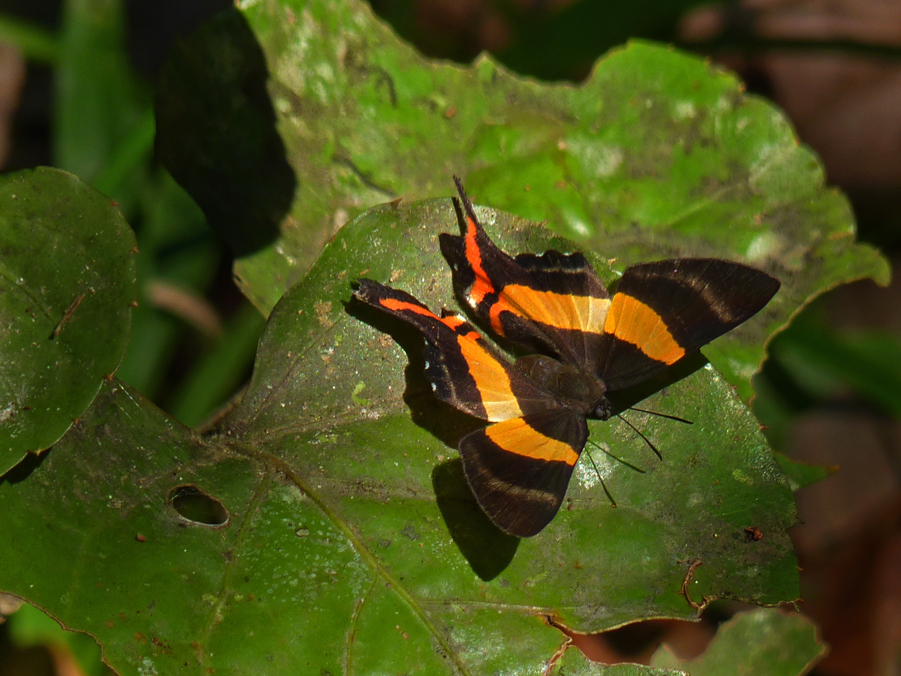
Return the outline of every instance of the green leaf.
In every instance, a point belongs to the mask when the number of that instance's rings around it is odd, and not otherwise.
[[[897,336],[884,331],[837,330],[834,319],[828,314],[828,297],[824,296],[803,309],[786,329],[775,336],[769,347],[770,355],[762,370],[754,379],[755,397],[752,410],[766,427],[766,434],[776,449],[785,446],[800,415],[823,404],[846,398],[851,394],[869,406],[895,417],[901,416],[901,341]]]
[[[0,12],[0,42],[11,45],[23,53],[24,58],[34,61],[52,64],[56,64],[59,60],[60,54],[60,46],[55,35],[45,27],[39,24]]]
[[[149,114],[150,97],[147,87],[134,76],[124,45],[125,23],[123,19],[124,3],[120,0],[66,0],[64,8],[60,37],[60,57],[56,73],[56,104],[54,108],[54,164],[78,175],[99,189],[121,199],[120,192],[128,194],[122,187],[123,182],[138,180],[138,165],[152,151],[153,121]]]
[[[837,471],[839,466],[824,466],[812,465],[799,461],[794,460],[780,453],[774,453],[775,458],[778,463],[780,468],[788,479],[793,491],[821,481]]]
[[[0,475],[16,465],[27,452],[38,452],[54,444],[84,412],[100,389],[103,380],[115,372],[126,350],[132,304],[136,298],[134,235],[112,202],[73,176],[59,170],[44,168],[0,176],[0,233],[3,291],[0,295],[2,361],[0,367]]]
[[[705,653],[693,660],[680,660],[663,648],[658,651],[652,659],[654,666],[684,670],[694,676],[798,676],[805,673],[826,654],[827,648],[819,641],[814,625],[802,615],[773,609],[759,609],[749,612],[738,614],[719,628],[715,637]]]
[[[749,413],[722,378],[698,363],[647,402],[648,408],[693,419],[691,426],[638,414],[630,418],[664,453],[661,461],[620,421],[592,424],[593,460],[577,466],[564,510],[538,537],[520,541],[494,529],[473,500],[453,445],[471,421],[435,404],[421,375],[421,341],[349,301],[351,280],[362,274],[403,286],[436,307],[452,303],[450,275],[436,236],[457,227],[457,213],[449,199],[377,207],[340,231],[302,283],[290,291],[273,311],[260,345],[254,376],[242,403],[205,438],[174,422],[118,381],[108,382],[93,406],[41,462],[0,485],[0,549],[8,553],[0,570],[0,589],[22,596],[72,628],[93,634],[104,647],[106,661],[122,674],[224,671],[259,674],[344,672],[457,674],[540,673],[568,639],[543,618],[581,632],[594,632],[650,617],[694,618],[698,610],[680,593],[684,586],[698,606],[713,598],[736,598],[769,605],[798,598],[797,564],[786,530],[796,519],[793,496]],[[527,250],[569,246],[557,236],[500,211],[479,210],[501,247]],[[595,256],[593,262],[607,279],[614,274]],[[612,509],[599,477],[619,505]],[[763,539],[749,537],[748,527],[759,528]]]
[[[885,334],[845,336],[826,330],[822,324],[808,322],[798,324],[777,337],[773,344],[774,355],[795,374],[797,380],[810,392],[820,394],[849,386],[893,417],[901,417],[901,347],[896,336]]]
[[[65,631],[53,620],[36,608],[26,603],[7,619],[10,639],[17,647],[24,648],[38,646],[50,646],[63,645],[80,668],[80,672],[89,676],[107,676],[112,672],[101,662],[101,649],[92,638],[84,634]]]
[[[746,398],[750,397],[749,379],[762,360],[764,341],[814,295],[831,286],[868,275],[886,281],[889,267],[873,248],[855,243],[853,218],[846,198],[823,186],[823,171],[816,157],[796,139],[786,119],[772,105],[743,93],[740,81],[705,61],[661,46],[636,42],[603,57],[582,85],[553,85],[517,78],[484,56],[468,69],[425,59],[400,41],[359,1],[263,0],[245,3],[245,12],[224,13],[183,46],[166,68],[158,101],[160,155],[173,174],[203,205],[210,223],[237,244],[235,273],[244,292],[265,314],[308,267],[335,229],[369,206],[400,196],[409,200],[452,193],[451,174],[460,174],[476,202],[542,221],[623,269],[627,264],[659,258],[695,255],[739,259],[770,271],[784,283],[783,289],[762,314],[710,346],[705,353]]]
[[[610,665],[589,661],[580,650],[574,647],[569,647],[560,659],[554,664],[554,668],[549,673],[555,676],[689,676],[686,671],[650,667],[642,665],[629,663]]]

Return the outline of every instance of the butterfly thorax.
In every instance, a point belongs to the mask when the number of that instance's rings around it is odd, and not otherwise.
[[[518,359],[515,364],[517,370],[539,384],[550,392],[558,403],[582,415],[603,420],[608,419],[613,411],[605,396],[606,387],[600,379],[573,366],[544,355],[528,355]]]

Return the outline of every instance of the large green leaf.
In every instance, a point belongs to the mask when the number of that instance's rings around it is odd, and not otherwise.
[[[63,171],[44,168],[0,176],[0,279],[0,351],[0,475],[16,465],[26,453],[40,451],[54,444],[87,408],[99,390],[104,379],[114,373],[122,359],[127,344],[132,305],[136,297],[134,235],[112,201]]]
[[[568,639],[544,620],[590,633],[650,617],[693,618],[699,604],[721,597],[773,604],[797,598],[797,567],[786,530],[795,520],[793,496],[748,411],[714,370],[694,364],[646,403],[649,408],[693,419],[693,426],[636,414],[631,418],[664,453],[661,461],[621,422],[592,424],[593,463],[579,463],[563,511],[538,537],[521,541],[497,531],[481,513],[466,485],[453,444],[473,422],[434,403],[423,380],[420,338],[349,301],[351,280],[363,274],[405,287],[435,307],[452,302],[449,270],[438,249],[437,234],[457,228],[457,213],[448,199],[378,207],[343,228],[305,279],[284,297],[270,317],[250,387],[241,404],[209,436],[201,437],[168,418],[119,381],[110,381],[81,421],[37,463],[0,483],[0,549],[7,553],[0,571],[0,589],[24,597],[67,625],[98,637],[108,662],[123,674],[252,673],[393,673],[466,674],[539,673]],[[568,248],[568,243],[503,212],[479,212],[500,245],[512,249]],[[593,262],[606,279],[615,275],[596,256]],[[612,508],[599,477],[619,505]]]
[[[223,14],[183,47],[167,67],[159,100],[159,152],[175,177],[203,204],[211,223],[227,231],[238,246],[237,275],[245,293],[266,313],[304,271],[336,228],[369,206],[400,196],[409,199],[450,194],[452,173],[460,174],[477,202],[541,221],[615,263],[617,269],[652,258],[699,255],[741,259],[768,270],[784,282],[783,289],[762,317],[714,344],[706,354],[747,399],[750,395],[749,379],[763,358],[763,339],[785,324],[798,307],[823,289],[870,274],[885,282],[889,269],[873,248],[855,244],[853,219],[846,198],[824,186],[822,168],[813,154],[798,143],[783,115],[770,104],[744,94],[738,79],[702,60],[659,46],[638,42],[608,54],[580,86],[542,84],[511,75],[485,56],[469,69],[425,59],[395,37],[361,1],[334,3],[323,0],[261,0],[245,3],[246,11]],[[230,201],[236,193],[249,195],[237,209]],[[261,90],[261,78],[268,78],[268,99]],[[285,162],[297,180],[285,180]]]

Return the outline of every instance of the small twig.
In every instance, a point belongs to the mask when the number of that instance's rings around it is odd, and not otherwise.
[[[50,335],[51,340],[56,338],[60,333],[64,323],[68,321],[86,297],[86,294],[82,294],[77,296],[65,312],[61,319],[55,327]]]
[[[706,596],[702,596],[702,601],[700,604],[695,602],[691,599],[688,587],[693,579],[695,570],[702,565],[702,561],[700,559],[693,562],[686,573],[681,586],[680,592],[685,598],[689,605],[696,610],[701,610],[708,605],[709,601]]]

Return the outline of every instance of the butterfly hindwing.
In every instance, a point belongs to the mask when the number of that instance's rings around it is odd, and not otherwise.
[[[464,211],[465,231],[462,236],[441,235],[442,251],[452,266],[455,291],[494,333],[520,345],[555,354],[564,361],[592,372],[601,342],[604,322],[610,301],[606,288],[582,254],[562,254],[553,250],[541,255],[523,254],[513,258],[501,250],[491,241],[478,221],[472,205],[458,180],[457,185]]]
[[[717,259],[698,259],[667,260],[631,266],[624,271],[605,321],[604,337],[598,374],[610,392],[629,387],[649,379],[670,365],[747,320],[765,306],[780,287],[778,280],[761,271],[739,263]]]
[[[355,296],[365,303],[397,317],[417,328],[425,338],[426,376],[439,399],[472,416],[486,421],[499,421],[558,407],[552,396],[546,390],[519,372],[467,322],[457,315],[449,314],[440,317],[411,295],[373,281],[359,280]]]
[[[497,423],[469,434],[462,439],[459,447],[466,477],[480,505],[492,522],[507,533],[521,537],[529,537],[538,533],[554,518],[563,500],[575,465],[587,439],[588,432],[585,418],[565,409],[534,414]]]

